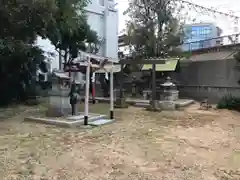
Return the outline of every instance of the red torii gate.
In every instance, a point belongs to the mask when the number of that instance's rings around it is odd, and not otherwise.
[[[100,56],[93,54],[80,51],[80,56],[74,59],[73,59],[66,63],[64,63],[64,71],[71,73],[72,72],[80,72],[86,74],[85,93],[85,103],[84,120],[84,124],[88,126],[88,113],[89,99],[90,77],[91,71],[95,72],[100,69],[104,69],[104,66],[111,63],[110,82],[110,119],[114,119],[114,114],[113,110],[114,106],[113,83],[113,62],[117,62],[118,61],[110,58]],[[93,92],[92,95],[94,95]]]

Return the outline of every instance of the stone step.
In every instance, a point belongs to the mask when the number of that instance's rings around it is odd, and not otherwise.
[[[28,121],[30,121],[47,124],[55,125],[65,127],[75,127],[84,125],[84,115],[80,115],[82,114],[74,116],[68,116],[67,118],[63,118],[57,119],[59,118],[37,117],[32,117],[34,116],[27,117],[23,120]],[[96,114],[89,113],[88,123],[90,124],[92,122],[99,121],[97,120],[105,119],[106,115]]]
[[[135,103],[134,106],[139,107],[148,107],[149,105],[149,103],[137,102],[139,103]]]
[[[171,101],[159,101],[159,106],[164,109],[173,109],[177,108],[186,107],[194,103],[194,100],[181,99],[183,100]],[[139,107],[147,107],[151,104],[148,102],[136,102],[134,105],[134,106]]]
[[[186,107],[196,102],[193,100],[189,100],[185,99],[187,100],[182,99],[181,100],[177,100],[179,101],[175,104],[179,107]]]
[[[100,114],[89,113],[88,118],[88,120],[93,120],[91,121],[106,117],[106,115]],[[67,119],[72,121],[76,121],[84,119],[84,113],[80,113],[79,115],[72,116],[68,116]]]
[[[89,125],[94,126],[99,126],[109,124],[114,122],[116,120],[112,119],[100,118],[100,119],[93,121],[89,122]]]

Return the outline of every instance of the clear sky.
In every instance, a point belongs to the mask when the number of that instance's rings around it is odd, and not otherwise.
[[[233,10],[234,14],[240,17],[240,0],[200,0],[202,1],[196,0],[187,0],[187,1],[200,5],[211,8],[215,8],[219,11],[229,13]],[[205,21],[210,22],[214,22],[220,27],[223,29],[223,33],[224,35],[233,33],[234,29],[233,20],[229,18],[222,16],[218,16],[214,18],[212,14],[208,15],[202,15],[202,13],[197,13],[193,11],[189,13],[189,16],[194,17],[196,17],[196,22]],[[119,32],[125,28],[125,21],[128,20],[128,17],[123,15],[124,10],[126,10],[128,6],[128,0],[116,0],[118,4],[117,6],[119,10]],[[239,18],[238,24],[240,25],[240,20]],[[240,26],[237,27],[239,27],[239,31],[237,32],[240,32]]]

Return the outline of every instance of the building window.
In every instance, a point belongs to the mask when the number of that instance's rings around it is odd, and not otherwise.
[[[201,39],[206,39],[210,38],[211,32],[212,31],[211,27],[201,27],[198,29],[199,33],[199,37],[203,38]]]
[[[104,6],[104,0],[99,0],[99,4],[102,6]]]

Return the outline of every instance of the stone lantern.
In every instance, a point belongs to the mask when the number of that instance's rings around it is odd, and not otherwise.
[[[179,96],[179,91],[178,91],[176,86],[172,81],[170,77],[167,77],[166,82],[160,85],[163,87],[163,94],[162,92],[161,97],[160,99],[164,101],[174,101],[178,100]]]

